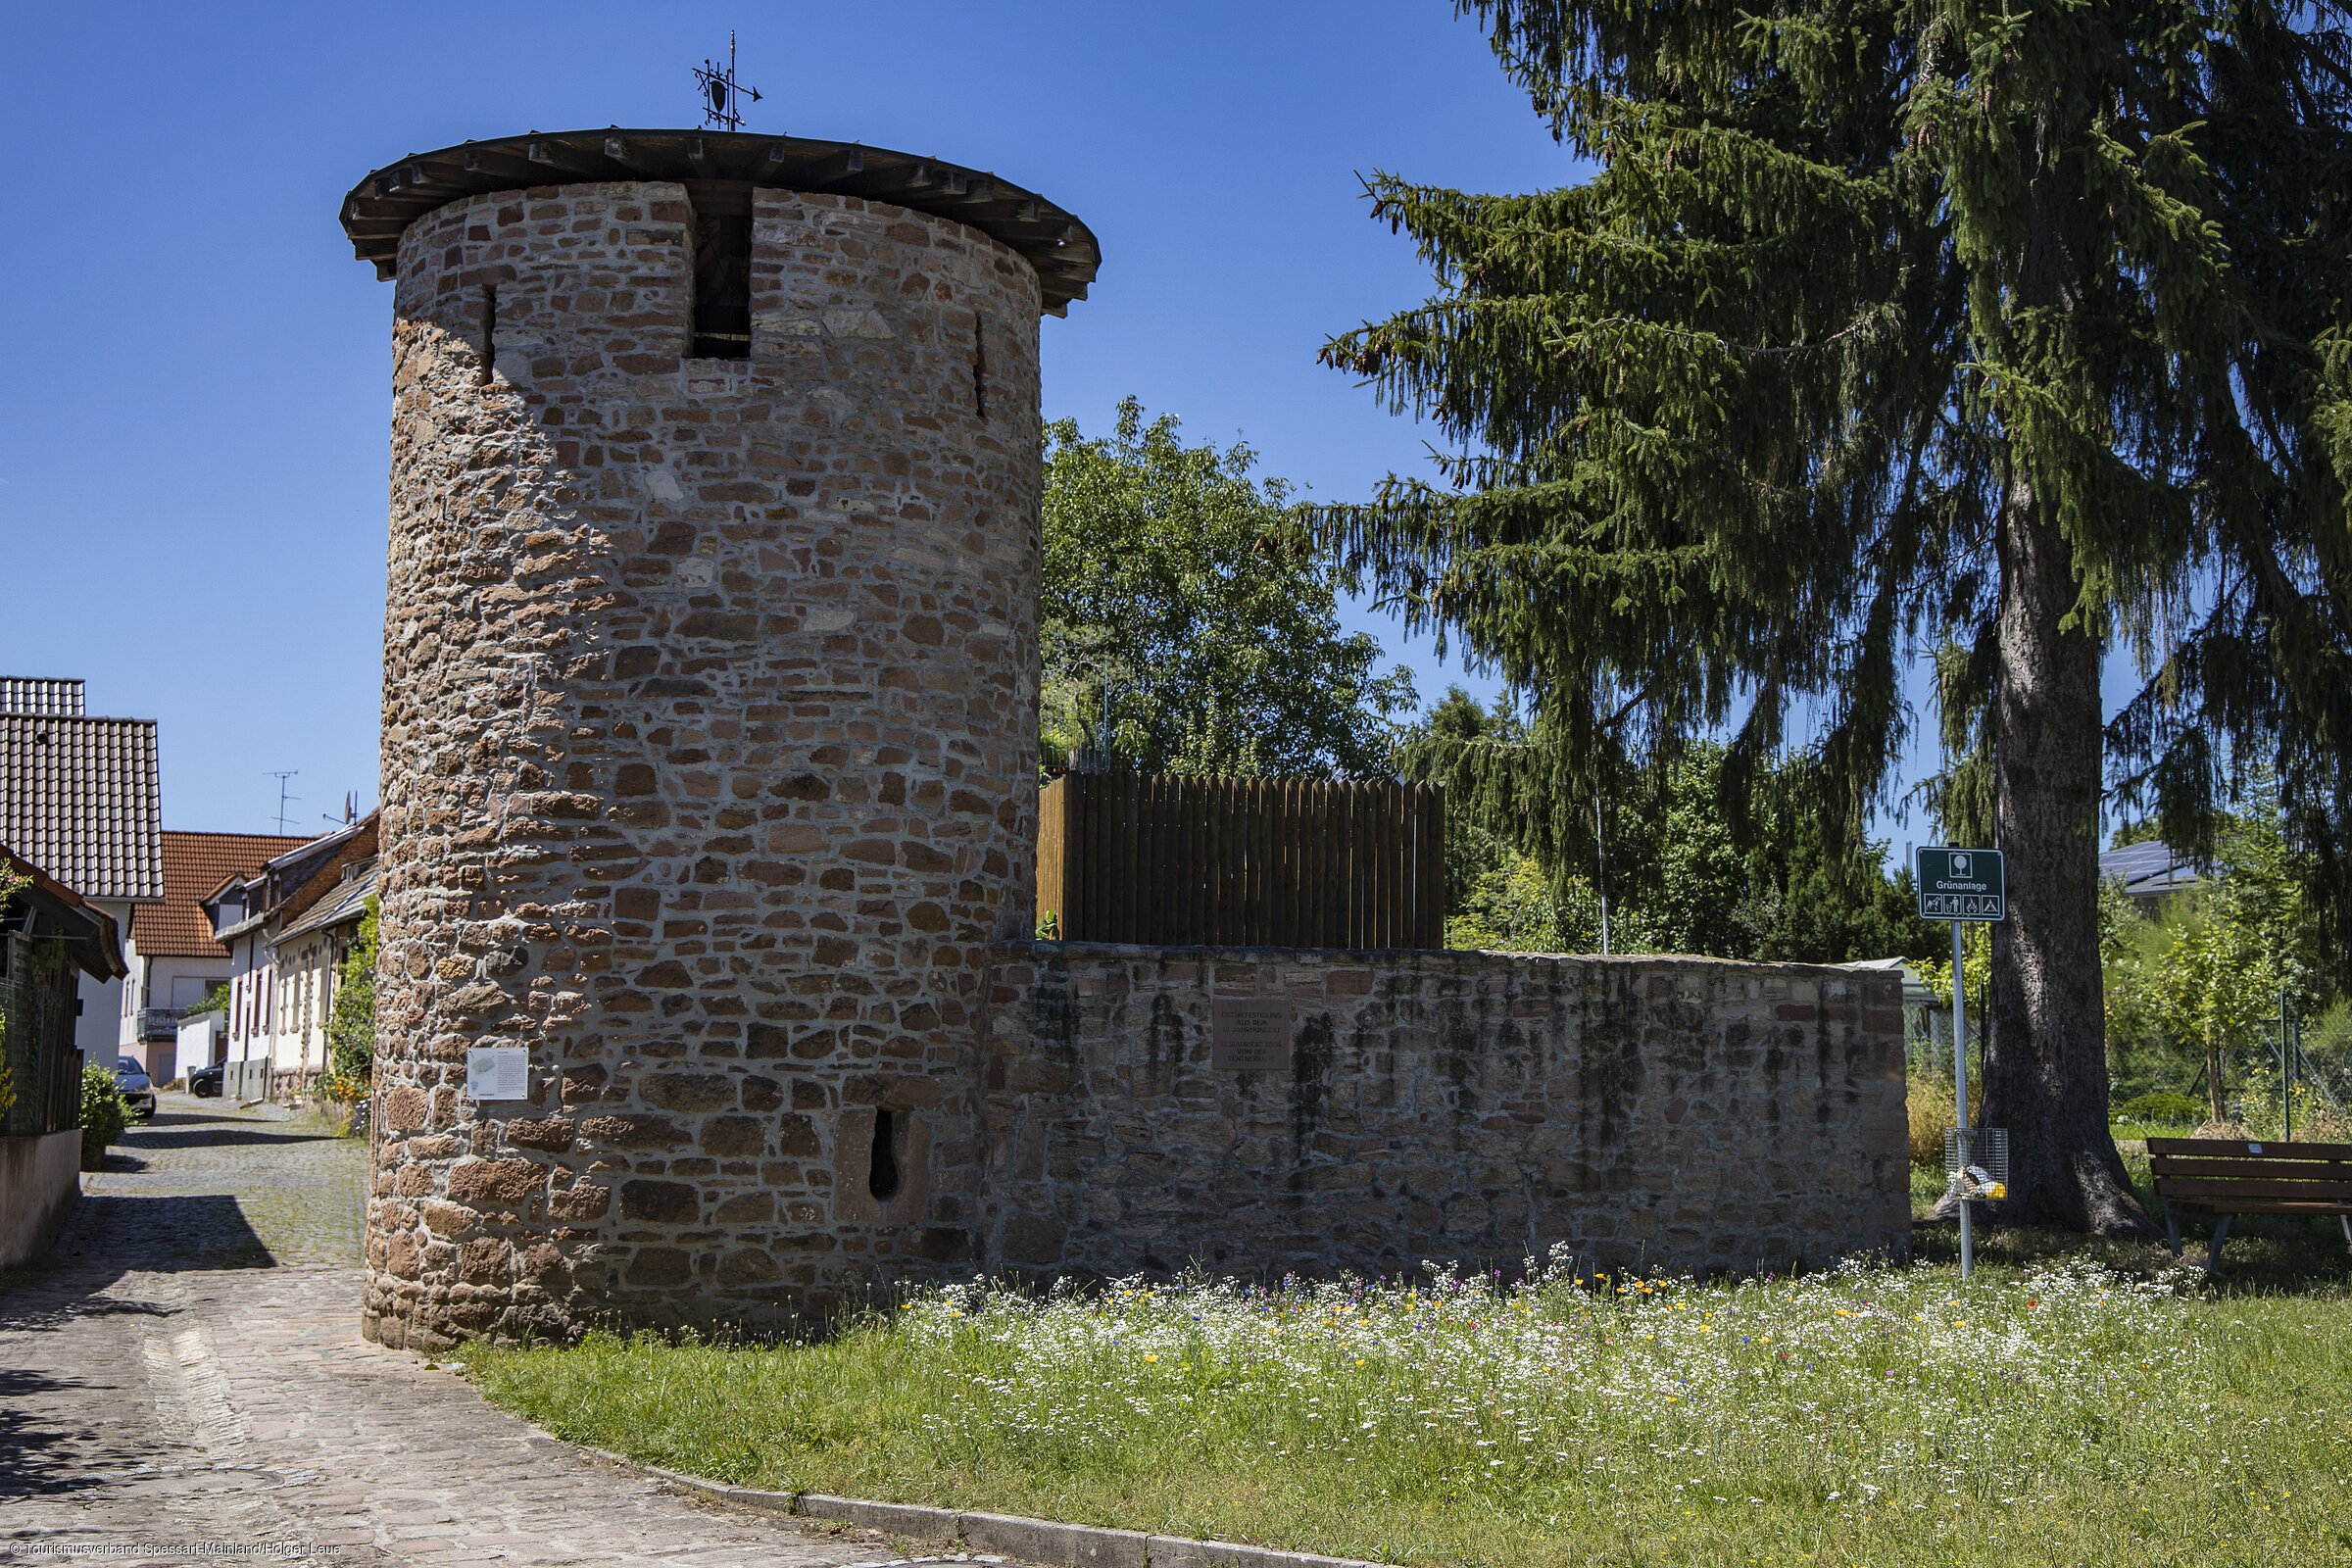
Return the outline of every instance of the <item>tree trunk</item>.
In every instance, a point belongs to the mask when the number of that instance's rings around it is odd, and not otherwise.
[[[2010,1198],[1994,1209],[2001,1220],[2116,1235],[2152,1236],[2155,1229],[2131,1189],[2110,1132],[2097,905],[2096,857],[2102,783],[2101,641],[2090,627],[2060,628],[2079,596],[2070,549],[2025,480],[2013,484],[2000,525],[2001,599],[1995,632],[1999,662],[1992,713],[1995,839],[2006,859],[2009,919],[1994,927],[1984,1055],[1984,1124],[2010,1133]]]
[[[2209,1033],[2205,1046],[2206,1075],[2211,1120],[2219,1122],[2225,1119],[2222,1078],[2222,1056],[2218,1044]]]

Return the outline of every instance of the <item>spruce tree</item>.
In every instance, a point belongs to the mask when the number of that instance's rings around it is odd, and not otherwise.
[[[2340,957],[2352,911],[2343,843],[2352,721],[2352,339],[2346,336],[2352,57],[2344,5],[1924,0],[1738,6],[1460,0],[1557,137],[1597,171],[1575,186],[1524,195],[1476,195],[1376,177],[1375,216],[1408,234],[1438,274],[1434,299],[1333,340],[1324,357],[1440,425],[1453,444],[1437,484],[1392,478],[1369,504],[1324,514],[1350,562],[1420,623],[1450,632],[1533,703],[1564,822],[1589,809],[1576,781],[1727,734],[1739,774],[1792,747],[1810,756],[1823,820],[1857,841],[1914,720],[1902,685],[1908,659],[1932,652],[1947,763],[1933,799],[1947,833],[2008,853],[2011,921],[1995,929],[1984,1117],[2012,1131],[2012,1218],[2113,1233],[2146,1229],[2107,1131],[2095,859],[2103,789],[2159,811],[2171,836],[2195,842],[2245,766],[2268,761],[2319,867]],[[2110,647],[2130,651],[2142,688],[2103,726],[2101,667]]]

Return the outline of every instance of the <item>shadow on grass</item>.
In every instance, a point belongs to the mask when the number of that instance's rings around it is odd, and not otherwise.
[[[2333,1217],[2240,1215],[2233,1220],[2223,1250],[2221,1271],[2207,1279],[2207,1288],[2220,1295],[2352,1296],[2352,1256],[2339,1222]],[[2182,1264],[2201,1267],[2213,1225],[2210,1215],[2181,1216],[2182,1255],[2176,1259],[2166,1245],[2086,1236],[2072,1232],[2001,1224],[1980,1212],[1974,1238],[1977,1260],[1986,1266],[2019,1268],[2070,1258],[2089,1258],[2130,1277],[2148,1278]],[[1915,1218],[1912,1231],[1913,1261],[1930,1265],[1956,1265],[1958,1258],[1957,1221]],[[2127,1152],[2126,1162],[2136,1194],[2151,1218],[2162,1223],[2163,1209],[2147,1171],[2145,1156]]]

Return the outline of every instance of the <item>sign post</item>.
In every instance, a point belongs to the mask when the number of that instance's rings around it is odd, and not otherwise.
[[[2000,851],[1925,846],[1917,851],[1916,880],[1919,915],[1950,922],[1952,937],[1951,984],[1956,1103],[1955,1126],[1964,1162],[1970,1146],[1963,971],[1963,926],[1973,922],[1996,922],[2006,919],[2005,867]],[[1959,1205],[1961,1275],[1965,1281],[1973,1272],[1973,1238],[1970,1202],[1964,1169]]]

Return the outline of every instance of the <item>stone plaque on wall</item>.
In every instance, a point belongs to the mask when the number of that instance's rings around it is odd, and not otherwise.
[[[1212,1069],[1223,1071],[1291,1071],[1293,1064],[1291,1002],[1280,998],[1220,998],[1212,1002]]]

